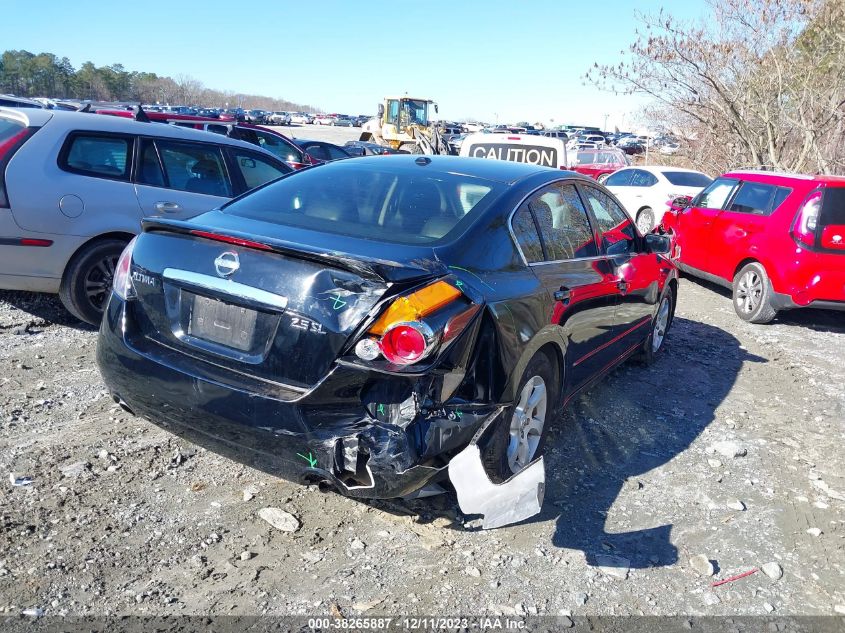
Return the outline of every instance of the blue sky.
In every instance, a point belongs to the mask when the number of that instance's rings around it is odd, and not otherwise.
[[[662,7],[677,17],[689,19],[706,13],[705,0],[605,0],[598,2],[551,0],[426,1],[260,0],[253,2],[158,2],[110,2],[83,0],[45,0],[25,3],[9,0],[3,14],[2,48],[54,53],[69,58],[76,68],[87,60],[99,65],[122,63],[126,68],[173,76],[190,75],[212,88],[281,97],[332,111],[371,114],[384,95],[408,93],[438,101],[442,119],[477,118],[489,122],[514,122],[521,120],[603,126],[629,128],[635,126],[642,99],[613,95],[583,84],[581,77],[593,63],[616,63],[635,36],[635,11],[655,13]]]

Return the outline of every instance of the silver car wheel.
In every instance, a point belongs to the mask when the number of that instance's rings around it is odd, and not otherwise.
[[[670,302],[668,298],[664,298],[659,306],[653,329],[651,345],[654,353],[658,352],[662,345],[668,328],[670,315]]]
[[[756,271],[752,270],[748,270],[740,279],[738,285],[735,299],[737,307],[745,313],[750,314],[754,312],[760,303],[763,293],[763,284],[762,279]]]
[[[540,442],[546,418],[548,394],[546,385],[542,377],[534,375],[525,385],[520,393],[520,397],[513,414],[509,432],[509,442],[506,454],[508,465],[512,473],[517,473],[530,463],[536,452]]]
[[[92,306],[101,311],[110,292],[115,269],[118,257],[107,257],[96,263],[89,271],[85,279],[85,292]]]

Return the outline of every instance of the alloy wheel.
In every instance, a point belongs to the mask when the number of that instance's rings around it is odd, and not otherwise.
[[[670,303],[668,298],[664,298],[659,306],[653,329],[651,345],[654,353],[660,350],[664,340],[669,325],[670,309]]]
[[[86,295],[91,305],[100,312],[103,308],[112,286],[114,273],[118,258],[117,256],[109,256],[102,259],[89,269],[88,273],[85,278],[85,289]]]
[[[759,305],[763,294],[763,282],[761,277],[755,270],[748,270],[740,279],[737,288],[735,300],[738,308],[746,314],[750,314],[754,312]]]
[[[527,381],[520,393],[520,397],[513,414],[509,432],[509,442],[506,454],[509,467],[512,473],[517,473],[530,463],[536,453],[542,434],[546,418],[548,391],[543,378],[539,376],[535,376]]]

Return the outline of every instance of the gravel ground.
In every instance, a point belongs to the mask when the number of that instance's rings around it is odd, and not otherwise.
[[[677,316],[663,356],[651,368],[628,363],[571,405],[551,433],[547,463],[548,488],[543,513],[526,523],[485,533],[461,516],[451,495],[415,502],[360,502],[279,480],[195,447],[113,405],[94,365],[96,332],[73,321],[52,296],[0,292],[0,467],[6,479],[0,503],[0,614],[38,608],[46,614],[298,614],[368,616],[377,614],[616,615],[642,614],[825,615],[845,612],[845,473],[842,450],[845,413],[845,328],[841,313],[795,312],[766,327],[741,323],[723,290],[683,279]],[[258,515],[267,507],[285,509],[301,524],[294,533],[276,529]],[[713,588],[711,583],[755,569],[757,573]]]

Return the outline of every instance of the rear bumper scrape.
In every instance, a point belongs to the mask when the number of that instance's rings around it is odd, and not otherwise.
[[[541,511],[545,489],[545,469],[542,455],[520,471],[501,484],[491,482],[482,462],[480,445],[484,446],[490,430],[499,422],[505,410],[504,406],[489,417],[479,429],[467,447],[451,459],[448,466],[449,477],[455,489],[461,510],[466,514],[483,514],[483,529],[491,529],[519,522],[537,514]]]

